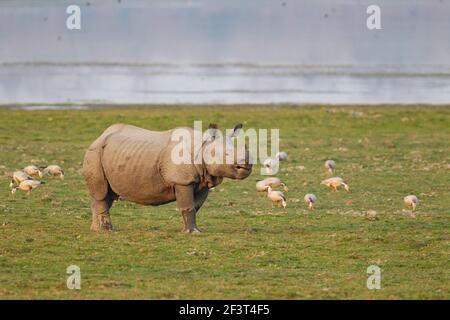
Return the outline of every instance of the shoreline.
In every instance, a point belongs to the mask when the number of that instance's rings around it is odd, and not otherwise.
[[[65,110],[80,110],[103,109],[126,109],[169,108],[207,108],[211,107],[224,108],[244,107],[245,108],[309,108],[373,108],[440,108],[450,108],[450,103],[381,103],[377,102],[371,103],[363,102],[361,103],[332,103],[328,104],[322,103],[179,103],[175,104],[169,103],[141,103],[78,103],[10,103],[0,104],[0,109],[38,111]]]

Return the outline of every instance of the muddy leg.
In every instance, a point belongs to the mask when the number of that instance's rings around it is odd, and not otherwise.
[[[196,211],[195,206],[194,193],[193,186],[175,186],[175,191],[176,195],[177,205],[183,217],[184,223],[184,227],[183,232],[190,233],[199,233],[200,231],[196,224],[196,215],[197,209]]]
[[[112,230],[113,228],[111,218],[109,213],[109,209],[111,208],[113,202],[116,197],[110,190],[107,195],[106,199],[99,201],[91,197],[91,209],[93,217],[92,218],[91,231],[107,230]]]
[[[187,209],[181,209],[182,213],[185,224],[184,227],[183,232],[190,233],[200,233],[200,231],[197,226],[196,223],[196,212],[194,208],[189,208]]]
[[[194,200],[196,213],[198,212],[207,198],[209,193],[209,189],[206,188],[194,194]]]

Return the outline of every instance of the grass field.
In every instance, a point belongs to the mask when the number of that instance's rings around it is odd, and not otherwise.
[[[104,108],[87,110],[32,111],[0,109],[0,171],[3,176],[0,186],[0,299],[81,299],[93,298],[194,299],[331,299],[450,299],[450,293],[450,109],[422,107],[317,107],[313,108],[247,106],[243,107],[160,107],[140,109]],[[260,177],[258,164],[248,179],[241,181],[226,180],[212,192],[198,216],[198,224],[204,233],[191,235],[181,233],[182,220],[173,203],[155,208],[120,201],[113,206],[112,217],[115,231],[94,233],[89,230],[91,217],[87,192],[80,170],[85,148],[112,123],[123,122],[161,131],[178,126],[192,126],[194,119],[217,123],[224,129],[242,121],[246,128],[280,128],[280,148],[288,152],[290,160],[282,165],[279,175],[289,186],[287,209],[271,208],[269,200],[255,193],[255,180]],[[66,171],[66,180],[45,178],[46,185],[27,196],[25,192],[10,193],[8,174],[29,164],[60,164]],[[327,176],[322,165],[328,157],[337,161],[337,174],[346,179],[352,192],[341,191],[334,193],[319,184]],[[66,267],[77,264],[81,269],[81,290],[69,290],[66,286]],[[367,268],[370,264],[381,267],[381,290],[367,290]],[[403,196],[413,193],[421,200],[415,216],[403,206]],[[307,191],[318,195],[316,210],[310,212],[302,200]],[[370,222],[365,216],[367,210],[376,210],[378,219]]]

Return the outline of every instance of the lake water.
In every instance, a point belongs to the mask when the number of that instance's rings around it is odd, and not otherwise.
[[[440,104],[450,102],[450,68],[442,66],[359,66],[269,65],[231,64],[178,65],[172,64],[94,64],[15,63],[0,65],[0,104],[47,104],[70,103],[74,104],[109,103],[157,104],[162,103],[431,103]]]
[[[381,29],[371,30],[367,27],[367,9],[373,0],[124,0],[1,0],[0,8],[0,104],[40,104],[36,108],[45,108],[48,104],[137,103],[141,104],[178,103],[368,103],[450,103],[450,0],[376,0],[380,9]],[[77,4],[80,9],[80,30],[67,29],[67,6]]]

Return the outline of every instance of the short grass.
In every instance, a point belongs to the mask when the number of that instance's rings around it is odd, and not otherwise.
[[[34,111],[0,109],[0,171],[3,176],[0,186],[0,298],[41,299],[120,299],[384,299],[450,299],[449,259],[450,221],[450,109],[422,107],[351,107],[237,106],[229,107],[192,107],[106,108],[87,110]],[[287,209],[272,208],[267,198],[257,195],[254,188],[255,180],[260,177],[258,165],[251,176],[243,181],[227,180],[213,191],[199,214],[200,235],[181,234],[182,220],[173,203],[158,207],[146,207],[125,202],[117,202],[111,211],[115,232],[91,233],[88,195],[80,170],[85,149],[109,124],[124,122],[155,130],[163,130],[178,126],[192,126],[194,120],[218,123],[223,129],[242,121],[247,128],[280,128],[281,148],[289,153],[290,161],[283,163],[279,175],[289,186]],[[48,183],[28,196],[22,192],[10,195],[7,174],[28,164],[53,164],[60,164],[66,171],[66,180],[45,178]],[[337,161],[337,174],[348,181],[352,192],[341,191],[334,193],[319,184],[326,176],[322,163],[329,157]],[[66,286],[66,267],[77,264],[81,269],[81,290],[69,290]],[[370,290],[366,288],[367,268],[370,264],[381,267],[381,290]],[[416,194],[421,201],[415,216],[405,209],[402,200],[406,194]],[[308,211],[302,199],[308,191],[319,196],[316,210]],[[378,219],[370,222],[364,215],[369,210],[376,210]]]

